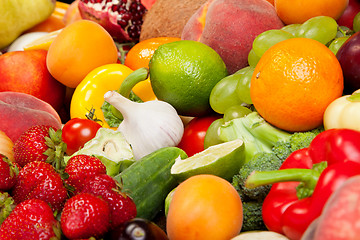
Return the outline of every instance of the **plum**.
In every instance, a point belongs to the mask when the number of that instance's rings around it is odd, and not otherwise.
[[[356,90],[360,89],[360,32],[357,32],[350,37],[339,49],[336,56],[339,61],[343,71],[344,79],[344,94],[350,94]]]
[[[4,91],[6,92],[0,92],[0,130],[4,132],[14,143],[22,133],[32,126],[42,124],[50,125],[57,129],[60,129],[62,125],[61,120],[57,112],[51,105],[44,101],[29,94],[16,92]]]

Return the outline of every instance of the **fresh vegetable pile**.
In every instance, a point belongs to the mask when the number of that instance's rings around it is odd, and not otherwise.
[[[89,239],[232,240],[265,238],[298,240],[315,239],[352,239],[360,234],[357,225],[360,210],[358,206],[360,166],[360,50],[360,0],[354,0],[273,0],[207,0],[198,8],[190,1],[174,0],[169,11],[175,16],[183,11],[190,15],[183,23],[169,21],[166,26],[173,25],[174,29],[154,29],[156,25],[149,27],[149,21],[164,11],[161,0],[77,0],[70,3],[46,0],[35,0],[22,3],[12,0],[1,5],[0,56],[0,239],[19,240]],[[161,36],[146,39],[141,30]]]

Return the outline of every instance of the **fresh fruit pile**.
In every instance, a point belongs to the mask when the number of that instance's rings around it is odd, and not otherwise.
[[[83,0],[67,1],[34,0],[21,3],[6,1],[1,7],[2,14],[0,36],[0,240],[77,239],[235,240],[265,238],[298,240],[313,239],[352,239],[360,234],[357,226],[360,165],[360,0],[198,0]]]

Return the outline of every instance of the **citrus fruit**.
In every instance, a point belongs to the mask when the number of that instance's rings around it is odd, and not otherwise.
[[[50,32],[36,39],[29,43],[24,46],[24,50],[42,49],[47,50],[48,50],[50,46],[54,39],[55,39],[62,29],[57,30],[52,32]]]
[[[166,221],[166,229],[170,240],[207,240],[211,239],[222,240],[228,240],[237,235],[241,229],[243,220],[242,203],[239,195],[233,186],[227,181],[217,176],[204,174],[191,177],[178,185],[171,200]]]
[[[301,38],[293,38],[282,41],[276,44],[266,51],[259,61],[255,68],[251,81],[250,88],[250,95],[255,108],[264,119],[278,128],[289,131],[306,131],[312,129],[321,125],[324,112],[327,106],[334,100],[342,95],[344,82],[341,66],[333,53],[323,44],[313,39]]]
[[[208,148],[192,156],[182,160],[177,160],[171,169],[171,173],[174,177],[180,181],[183,181],[188,178],[195,175],[204,174],[210,174],[215,175],[221,177],[230,181],[234,174],[238,173],[239,169],[244,163],[245,156],[244,153],[244,144],[242,140],[238,139],[235,140],[211,146]]]
[[[229,74],[223,61],[217,52],[208,46],[200,42],[189,40],[181,40],[160,45],[155,51],[150,61],[149,66],[151,85],[155,94],[158,99],[168,102],[178,111],[179,115],[190,116],[202,116],[212,111],[209,103],[209,99],[212,88],[223,78]]]
[[[124,64],[125,65],[134,70],[144,67],[149,68],[149,62],[155,50],[161,45],[168,42],[178,41],[182,38],[170,37],[156,37],[158,38],[153,38],[141,41],[133,46],[128,52],[125,59]],[[157,98],[153,92],[151,85],[150,79],[136,84],[137,88],[142,88],[143,92],[147,93],[145,98],[142,98],[143,101],[153,100]]]
[[[149,62],[155,50],[161,45],[165,43],[177,41],[181,41],[181,38],[173,37],[159,37],[155,38],[152,38],[141,41],[133,46],[129,51],[126,56],[126,58],[124,64],[134,70],[144,67],[148,68],[149,66]]]
[[[80,20],[68,25],[59,33],[50,45],[47,56],[47,67],[49,71],[54,78],[68,87],[75,88],[91,70],[106,64],[116,63],[118,58],[118,51],[114,41],[108,32],[98,24],[89,20]]]
[[[348,0],[315,0],[317,1],[309,0],[295,0],[291,1],[287,0],[274,0],[276,11],[279,17],[286,25],[290,24],[299,23],[303,23],[307,20],[313,17],[320,16],[328,16],[336,19],[340,18],[340,17],[345,10],[348,4]]]

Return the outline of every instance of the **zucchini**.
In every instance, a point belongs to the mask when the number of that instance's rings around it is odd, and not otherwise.
[[[137,217],[143,218],[151,220],[163,209],[165,199],[168,193],[175,188],[178,184],[177,180],[170,174],[170,170],[175,161],[179,157],[182,159],[187,158],[186,154],[182,149],[175,147],[165,147],[151,153],[135,162],[116,176],[115,177],[122,187],[122,191],[130,196],[136,204],[137,210]]]

